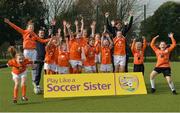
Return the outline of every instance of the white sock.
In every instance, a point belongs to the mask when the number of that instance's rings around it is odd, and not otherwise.
[[[32,69],[32,81],[34,82],[35,81],[36,71],[35,69]]]
[[[168,83],[169,86],[172,92],[173,90],[174,92],[175,88],[174,83],[172,81]]]
[[[150,79],[151,87],[152,88],[156,89],[155,88],[155,80],[154,79]]]

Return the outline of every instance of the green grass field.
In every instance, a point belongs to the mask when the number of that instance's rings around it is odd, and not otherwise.
[[[87,97],[65,98],[49,99],[45,99],[44,100],[43,95],[37,95],[33,94],[31,79],[29,75],[28,80],[27,85],[28,83],[27,96],[29,97],[29,101],[24,103],[25,102],[18,101],[18,104],[13,104],[12,101],[13,82],[11,79],[10,69],[1,69],[0,72],[0,112],[12,112],[33,111],[31,112],[39,111],[43,112],[44,111],[55,112],[59,111],[64,112],[73,112],[71,111],[80,112],[121,112],[119,111],[128,112],[134,111],[138,112],[140,111],[151,112],[155,111],[160,112],[180,112],[180,94],[178,95],[172,95],[170,90],[163,76],[159,75],[156,79],[156,84],[157,92],[154,94],[142,95],[122,96],[118,96],[96,97]],[[175,62],[173,63],[172,64],[172,73],[175,84],[178,93],[179,91],[180,93],[180,63],[176,62]],[[145,66],[145,80],[147,87],[148,91],[150,86],[149,79],[149,74],[152,70],[154,66],[154,63],[146,63]]]

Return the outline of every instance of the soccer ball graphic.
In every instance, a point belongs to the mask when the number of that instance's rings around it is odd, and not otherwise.
[[[127,83],[128,86],[131,87],[133,86],[132,80],[131,82],[130,79]]]

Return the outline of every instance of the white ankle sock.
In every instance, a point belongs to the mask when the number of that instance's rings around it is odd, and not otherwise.
[[[174,83],[172,81],[169,83],[168,84],[170,88],[172,92],[173,90],[174,92],[175,88]]]
[[[154,79],[150,79],[151,87],[152,88],[156,89],[155,88],[155,80]]]

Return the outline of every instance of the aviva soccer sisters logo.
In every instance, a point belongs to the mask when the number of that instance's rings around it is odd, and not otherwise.
[[[119,83],[121,88],[130,92],[133,92],[137,90],[139,86],[139,82],[138,78],[134,75],[124,74],[126,75],[120,76],[119,77]]]

